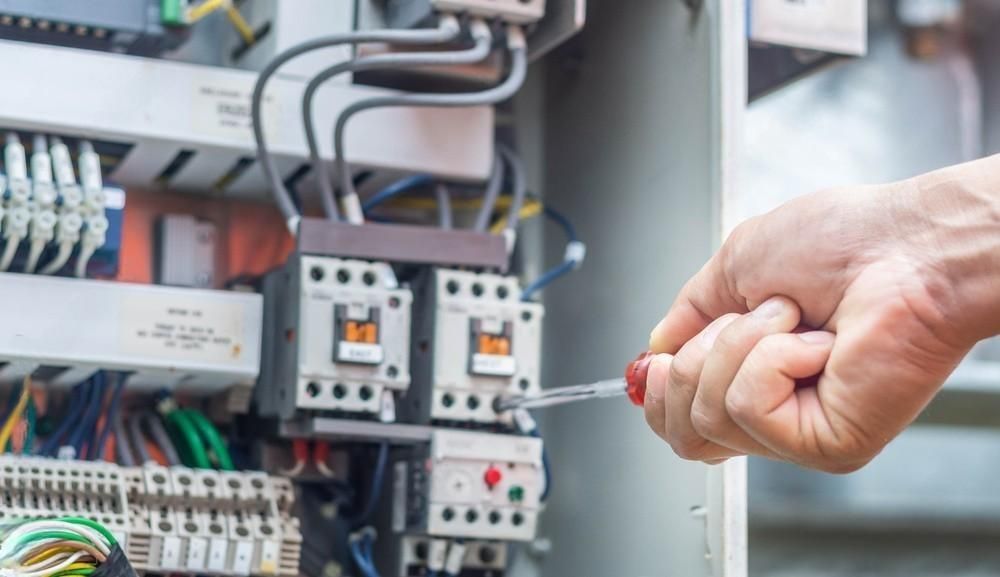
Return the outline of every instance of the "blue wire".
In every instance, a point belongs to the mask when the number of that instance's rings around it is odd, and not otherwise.
[[[523,291],[521,297],[521,301],[530,301],[535,294],[561,277],[570,273],[576,268],[576,264],[564,259],[560,264],[553,266],[528,285]],[[567,243],[579,242],[575,228],[566,216],[544,204],[544,214],[548,218],[562,227],[567,237]]]
[[[353,524],[356,526],[364,525],[373,514],[381,493],[384,482],[385,472],[387,468],[389,452],[389,443],[385,441],[381,443],[374,473],[368,502],[360,515],[353,519]]]
[[[118,373],[118,381],[114,390],[113,394],[105,420],[104,425],[101,429],[96,443],[88,456],[92,460],[99,460],[103,449],[106,445],[115,420],[120,409],[121,399],[125,388],[126,380],[125,374]]]
[[[371,558],[370,546],[370,537],[365,536],[361,540],[349,542],[349,546],[353,559],[358,567],[366,577],[380,577]],[[368,542],[367,548],[365,548],[365,542]]]
[[[526,287],[521,294],[521,301],[530,301],[535,294],[561,277],[567,275],[575,270],[575,263],[565,260],[546,271]]]
[[[428,175],[413,175],[397,181],[387,186],[378,192],[363,203],[362,209],[365,215],[381,204],[393,198],[416,188],[429,184],[433,182],[433,178]]]
[[[548,499],[552,485],[552,476],[550,463],[547,450],[543,442],[542,451],[542,462],[545,479],[545,488],[540,496],[540,500],[544,502]],[[530,436],[541,439],[543,439],[540,432],[537,428],[529,434]]]
[[[66,435],[72,425],[76,423],[83,406],[83,384],[79,384],[72,389],[69,407],[65,416],[57,429],[52,433],[41,447],[35,453],[44,456],[55,456],[58,449],[60,440]]]
[[[104,384],[102,373],[96,373],[91,382],[89,402],[88,408],[80,424],[74,432],[70,439],[70,444],[75,448],[77,457],[81,458],[84,443],[88,438],[88,434],[96,423],[101,407],[101,401],[103,400]]]

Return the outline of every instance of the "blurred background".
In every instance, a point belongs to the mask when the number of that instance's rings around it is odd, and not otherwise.
[[[744,216],[759,214],[801,193],[842,185],[891,181],[1000,151],[1000,0],[871,0],[868,55],[860,58],[843,58],[802,50],[753,45],[750,54],[750,89],[752,101],[746,121],[745,187],[731,209]],[[894,576],[945,576],[980,577],[1000,575],[1000,342],[990,340],[977,347],[916,424],[864,470],[847,476],[832,476],[761,460],[750,461],[750,575],[763,577]]]

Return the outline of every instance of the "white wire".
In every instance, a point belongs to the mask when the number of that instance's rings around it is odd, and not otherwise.
[[[11,543],[19,541],[21,537],[28,533],[45,530],[59,530],[75,532],[88,539],[105,555],[110,553],[110,544],[101,533],[84,525],[55,520],[42,520],[25,523],[4,537],[4,543],[0,547],[1,552]]]
[[[60,243],[58,252],[51,262],[41,269],[40,274],[47,275],[55,274],[64,267],[71,257],[73,248],[76,243],[69,241]]]
[[[31,242],[30,249],[24,272],[29,273],[29,274],[34,272],[45,246],[46,241],[41,239],[36,239]]]
[[[85,551],[78,551],[57,566],[44,569],[39,571],[18,573],[18,577],[43,577],[60,571],[68,567],[84,556],[90,555]]]
[[[75,266],[75,271],[74,273],[77,278],[85,278],[87,266],[97,247],[86,242],[82,247]]]
[[[9,268],[13,260],[22,239],[20,235],[11,235],[7,240],[2,257],[0,257],[0,271],[7,271]]]

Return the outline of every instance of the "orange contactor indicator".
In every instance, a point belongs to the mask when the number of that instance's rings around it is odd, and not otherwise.
[[[469,373],[475,375],[498,377],[513,377],[517,371],[517,364],[513,352],[513,323],[509,321],[474,319],[470,323],[471,334],[469,366]]]
[[[333,361],[338,362],[375,365],[381,364],[384,360],[384,353],[379,341],[379,308],[371,306],[362,306],[334,305],[334,340]]]

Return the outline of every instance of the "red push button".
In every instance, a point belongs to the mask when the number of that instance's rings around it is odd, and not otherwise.
[[[502,478],[502,472],[498,468],[494,467],[489,467],[486,471],[484,475],[484,480],[486,484],[489,488],[493,488],[501,482]]]

